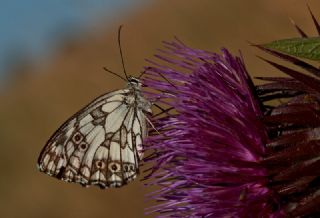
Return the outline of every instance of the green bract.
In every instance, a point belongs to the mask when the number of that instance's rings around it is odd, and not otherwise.
[[[311,37],[307,38],[297,38],[278,40],[265,44],[262,45],[263,47],[278,51],[287,54],[295,56],[300,58],[304,58],[314,60],[320,60],[320,37]]]

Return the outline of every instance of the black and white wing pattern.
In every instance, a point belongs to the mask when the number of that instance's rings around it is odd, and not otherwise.
[[[136,178],[139,173],[139,162],[142,158],[143,154],[142,149],[142,141],[147,135],[147,125],[145,112],[151,112],[151,105],[141,94],[139,90],[129,87],[129,88],[116,91],[106,94],[98,98],[77,113],[64,123],[54,134],[44,147],[38,159],[38,167],[40,171],[65,181],[79,183],[85,186],[92,185],[97,185],[102,188],[115,187],[121,187]]]

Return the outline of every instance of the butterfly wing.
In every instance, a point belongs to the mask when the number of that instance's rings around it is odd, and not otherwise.
[[[134,90],[128,89],[122,89],[99,97],[64,123],[54,134],[43,149],[38,160],[38,166],[40,171],[66,181],[79,183],[83,185],[98,185],[103,188],[112,187],[119,187],[133,180],[139,172],[139,161],[142,157],[142,140],[147,134],[147,127],[144,113],[134,104],[126,104],[135,99],[135,95]]]

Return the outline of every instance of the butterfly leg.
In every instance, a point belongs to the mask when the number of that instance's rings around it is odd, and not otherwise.
[[[172,107],[165,109],[164,109],[160,106],[156,104],[152,104],[161,110],[162,111],[152,116],[152,118],[154,118],[163,114],[170,115],[168,112],[172,110],[174,108]]]

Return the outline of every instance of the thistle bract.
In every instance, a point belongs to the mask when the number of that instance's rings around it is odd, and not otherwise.
[[[320,212],[320,121],[319,117],[320,111],[320,72],[319,68],[297,58],[266,47],[258,46],[257,47],[296,66],[295,69],[266,60],[270,64],[289,76],[290,77],[282,77],[270,78],[266,77],[261,79],[269,81],[265,84],[257,87],[257,93],[264,108],[264,122],[269,131],[270,140],[266,147],[266,156],[261,163],[268,169],[269,175],[269,182],[267,185],[279,196],[280,202],[279,206],[286,212],[287,216],[294,217],[318,217]],[[320,26],[309,8],[310,13],[318,33],[320,35]],[[300,27],[296,27],[304,41],[311,39],[304,33]],[[307,50],[307,57],[309,58],[314,55],[314,50]],[[291,55],[301,57],[305,57],[295,53]]]

